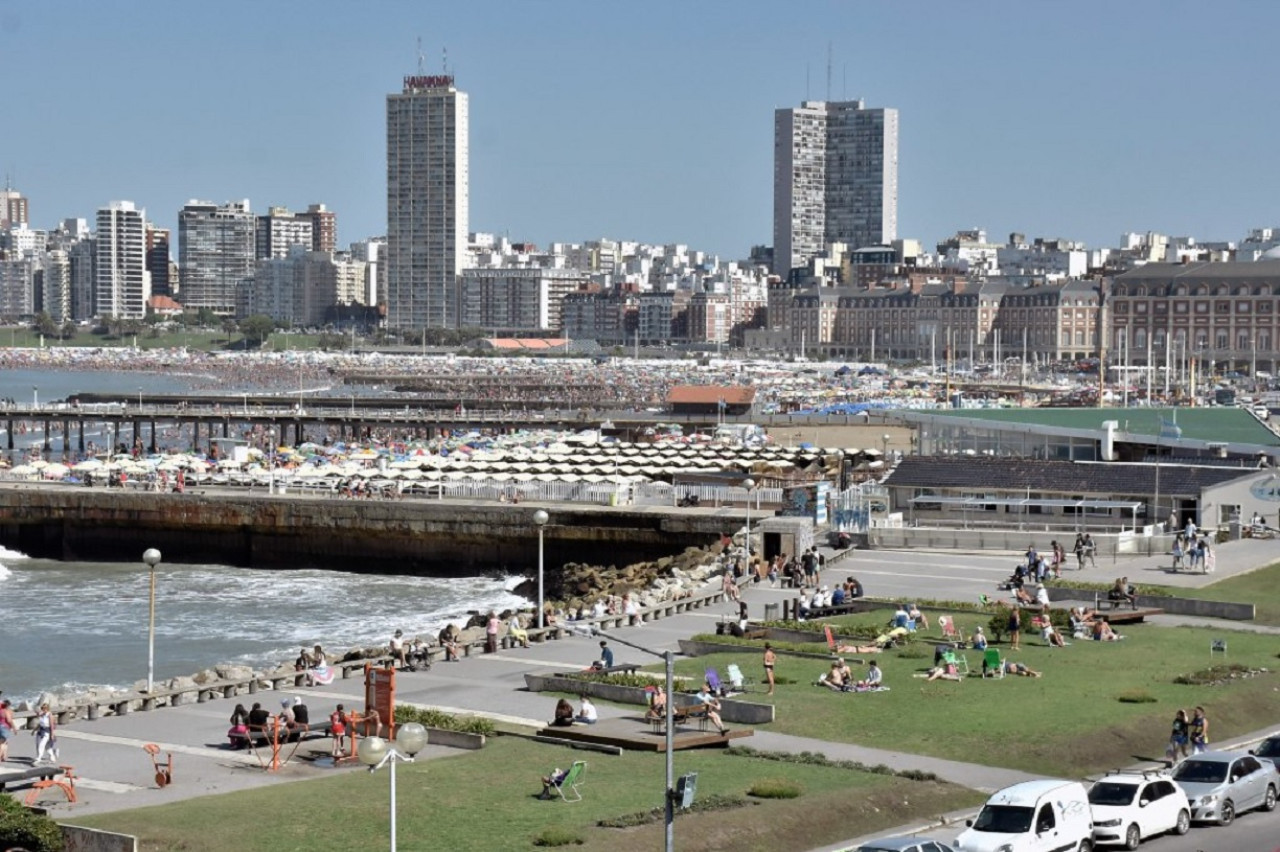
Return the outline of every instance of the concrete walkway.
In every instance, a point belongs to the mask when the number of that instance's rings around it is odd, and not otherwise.
[[[67,806],[51,796],[47,800],[56,819],[74,822],[76,815],[106,812],[316,777],[358,769],[354,763],[336,768],[295,759],[277,773],[265,772],[254,756],[222,748],[234,704],[260,701],[267,710],[278,712],[282,698],[303,695],[314,719],[323,722],[339,701],[351,709],[364,706],[361,680],[353,678],[322,687],[273,691],[91,721],[80,719],[59,729],[62,760],[76,768],[81,803]],[[454,712],[482,713],[508,722],[539,725],[552,718],[555,698],[524,691],[525,671],[584,668],[598,657],[598,639],[576,637],[467,658],[457,663],[436,663],[430,671],[398,675],[397,701]],[[820,752],[834,758],[932,772],[946,780],[986,792],[1032,777],[1018,771],[842,743],[833,743],[775,733],[761,727],[748,744],[763,750]],[[714,623],[737,610],[728,602],[620,631],[616,634],[658,652],[677,648],[678,639],[713,630]],[[1280,555],[1280,542],[1244,541],[1219,547],[1218,572],[1210,576],[1165,575],[1160,582],[1198,584],[1262,567]],[[155,787],[153,763],[141,747],[152,741],[174,756],[173,784],[162,790]],[[1158,572],[1157,559],[1121,561],[1124,571],[1111,566],[1086,569],[1079,577],[1106,582],[1120,572],[1139,578],[1142,571]],[[19,735],[11,744],[11,759],[0,770],[25,768],[34,752],[33,737]],[[795,595],[794,591],[755,586],[744,594],[756,616],[764,603]],[[871,551],[841,553],[838,574],[850,573],[875,556]],[[652,663],[656,660],[615,642],[616,662]],[[459,752],[429,745],[420,757],[430,759]],[[303,745],[298,754],[329,749],[330,740],[319,740]],[[952,583],[920,578],[944,598]],[[600,705],[601,716],[627,715],[627,708]],[[950,564],[957,572],[955,553],[939,557],[939,566]],[[13,794],[24,797],[27,788],[19,787]]]

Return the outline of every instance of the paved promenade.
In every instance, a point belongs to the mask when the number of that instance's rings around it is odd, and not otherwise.
[[[56,818],[74,822],[75,815],[105,812],[358,770],[357,764],[336,768],[295,760],[277,773],[265,772],[254,755],[223,749],[229,716],[236,703],[258,701],[276,713],[284,696],[303,695],[314,719],[323,721],[339,701],[351,708],[363,705],[361,680],[354,678],[327,686],[256,694],[96,720],[78,720],[58,730],[63,762],[76,766],[81,803],[53,805]],[[555,698],[524,692],[523,674],[528,671],[586,667],[595,657],[597,640],[575,637],[487,655],[477,655],[456,663],[437,662],[430,671],[398,675],[398,701],[454,711],[479,712],[517,722],[539,725],[552,717]],[[829,552],[828,581],[851,575],[857,576],[873,595],[964,598],[968,593],[988,593],[1013,565],[1013,555],[869,551]],[[832,757],[932,772],[949,781],[987,792],[1028,778],[1027,773],[847,744],[830,743],[774,733],[763,727],[749,743],[756,748],[785,751],[820,751]],[[1159,558],[1132,558],[1068,574],[1069,578],[1105,581],[1123,573],[1136,582],[1192,586],[1261,567],[1280,557],[1280,542],[1244,541],[1220,546],[1215,575],[1169,574]],[[735,604],[725,603],[617,632],[621,636],[659,651],[676,647],[678,639],[710,630],[719,618],[736,610]],[[141,746],[152,741],[174,755],[173,784],[162,790],[154,787],[152,762]],[[764,605],[795,595],[794,590],[756,586],[745,592],[753,616],[759,616]],[[33,737],[20,734],[12,744],[9,768],[23,768],[34,753]],[[617,662],[652,663],[643,654],[615,643]],[[428,759],[459,752],[430,745],[421,756]],[[600,705],[603,718],[627,714],[626,709]],[[328,749],[329,740],[316,740],[299,750]]]

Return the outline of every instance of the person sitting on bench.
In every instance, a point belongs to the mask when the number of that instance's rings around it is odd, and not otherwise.
[[[704,715],[711,723],[715,725],[721,735],[727,734],[728,730],[723,724],[719,715],[720,701],[714,695],[710,684],[704,681],[703,689],[695,696],[698,703],[702,704],[705,709],[694,715]]]
[[[458,643],[459,631],[455,624],[449,623],[439,632],[438,637],[441,645],[445,651],[445,660],[454,662],[459,661],[459,645]]]
[[[1108,593],[1108,598],[1113,601],[1125,601],[1129,603],[1132,609],[1137,609],[1136,599],[1137,601],[1136,589],[1128,583],[1127,577],[1116,578],[1114,586]]]
[[[665,719],[666,707],[666,693],[661,685],[646,689],[650,692],[650,701],[648,709],[646,713],[646,718],[650,720],[660,720]]]

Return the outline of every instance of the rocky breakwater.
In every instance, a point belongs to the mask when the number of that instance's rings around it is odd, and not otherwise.
[[[624,595],[628,595],[642,608],[690,596],[725,571],[723,547],[718,543],[709,547],[689,547],[678,554],[634,563],[621,567],[614,565],[603,566],[571,562],[544,573],[544,597],[549,606],[572,615],[591,608],[599,599],[611,604]],[[515,589],[516,593],[536,599],[537,577],[522,583]]]

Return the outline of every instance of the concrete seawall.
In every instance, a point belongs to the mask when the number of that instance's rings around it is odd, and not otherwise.
[[[145,548],[160,547],[167,561],[229,564],[250,567],[309,567],[387,573],[451,576],[486,570],[521,570],[537,564],[537,535],[531,515],[541,507],[552,517],[545,529],[545,556],[548,566],[574,562],[622,565],[669,555],[689,546],[706,546],[732,525],[732,519],[715,509],[679,509],[672,507],[607,507],[579,504],[521,505],[455,500],[358,500],[213,491],[183,494],[139,493],[60,486],[9,485],[0,488],[0,545],[37,557],[68,560],[137,561]]]

